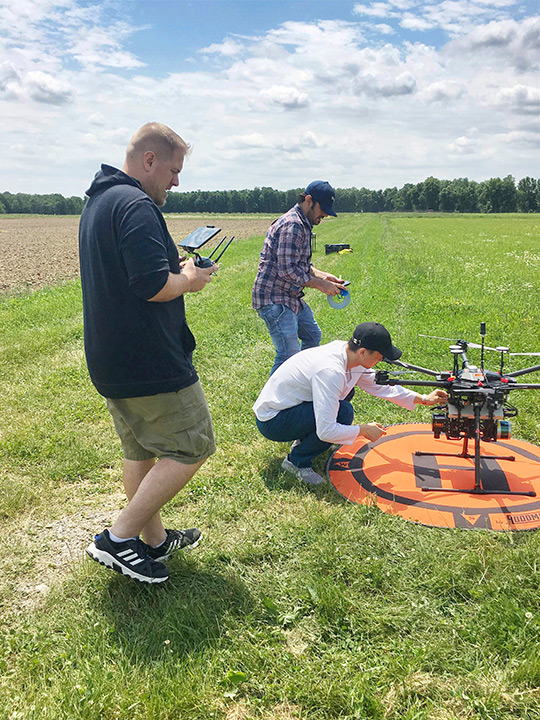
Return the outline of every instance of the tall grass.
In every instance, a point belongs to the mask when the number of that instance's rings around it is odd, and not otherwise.
[[[231,244],[217,277],[203,293],[187,297],[188,317],[198,343],[195,360],[213,416],[219,450],[164,511],[169,526],[200,526],[206,539],[197,552],[171,560],[171,579],[161,588],[140,587],[84,559],[82,549],[119,507],[120,450],[104,403],[88,381],[83,355],[80,289],[77,283],[1,300],[0,429],[0,558],[3,580],[0,589],[0,718],[113,720],[308,719],[504,720],[540,718],[540,535],[443,530],[418,526],[370,508],[347,504],[327,485],[312,490],[279,470],[286,446],[266,441],[256,433],[251,407],[268,375],[274,355],[267,332],[249,304],[261,242],[261,237]],[[374,319],[386,324],[409,362],[444,369],[450,364],[446,342],[419,337],[419,333],[477,341],[480,321],[488,323],[487,345],[507,344],[515,351],[540,350],[540,243],[539,216],[440,216],[352,215],[319,226],[314,264],[351,280],[352,303],[344,310],[331,310],[324,296],[309,290],[309,300],[323,331],[323,342],[348,337],[357,322]],[[413,416],[401,408],[357,393],[354,401],[357,417],[389,423],[429,419],[429,409],[419,408]],[[531,391],[514,399],[521,412],[513,424],[514,435],[540,445],[540,393]],[[324,243],[350,242],[352,254],[324,256]],[[514,369],[529,364],[526,358],[512,358]]]

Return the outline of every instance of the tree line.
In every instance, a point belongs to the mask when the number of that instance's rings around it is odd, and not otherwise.
[[[2,192],[0,195],[0,214],[24,213],[29,214],[63,215],[80,214],[84,205],[85,200],[80,197],[74,196],[66,198],[59,194],[35,194]]]
[[[382,190],[371,190],[364,187],[360,188],[336,189],[336,212],[416,212],[475,213],[540,212],[540,179],[525,177],[516,183],[513,176],[509,175],[504,178],[493,178],[480,182],[462,178],[451,180],[440,180],[432,176],[417,184],[407,183],[402,188],[393,187]],[[256,187],[256,189],[176,192],[169,192],[163,213],[264,213],[281,214],[293,206],[301,189],[281,191],[268,187]],[[75,196],[66,198],[58,194],[41,195],[5,192],[0,194],[0,214],[11,213],[29,213],[62,215],[81,213],[85,199]]]

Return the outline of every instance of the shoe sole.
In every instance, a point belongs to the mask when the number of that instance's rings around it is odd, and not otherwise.
[[[160,562],[167,560],[176,552],[180,550],[186,550],[191,551],[195,549],[199,544],[203,537],[202,533],[193,543],[180,547],[174,549],[165,555],[157,557],[152,556],[152,560]]]
[[[139,574],[123,565],[119,563],[112,555],[105,551],[98,549],[93,542],[86,550],[86,553],[95,561],[108,568],[138,582],[149,584],[154,584],[161,583],[167,580],[169,576],[159,577],[150,577]]]
[[[203,536],[202,532],[200,535],[193,543],[189,544],[183,548],[179,548],[182,549],[186,549],[190,551],[194,549],[198,546],[201,541],[203,537]]]

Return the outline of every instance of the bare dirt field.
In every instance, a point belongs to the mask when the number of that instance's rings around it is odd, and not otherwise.
[[[78,277],[78,217],[66,216],[18,216],[2,215],[0,219],[0,293],[36,289]],[[235,236],[237,240],[259,235],[263,236],[273,220],[272,216],[234,216],[172,215],[166,217],[169,230],[177,243],[199,226],[209,224],[219,226],[222,231],[218,238]]]

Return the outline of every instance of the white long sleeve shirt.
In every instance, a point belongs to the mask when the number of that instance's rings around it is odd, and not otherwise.
[[[336,422],[339,408],[339,401],[344,399],[356,384],[371,395],[385,399],[412,411],[415,406],[414,399],[418,393],[399,386],[376,385],[375,380],[375,370],[360,366],[347,370],[346,342],[337,340],[321,346],[304,350],[287,359],[269,378],[253,407],[256,417],[261,421],[270,420],[282,410],[307,402],[313,402],[317,437],[326,442],[340,444],[351,444],[359,434],[359,425],[344,425]]]

